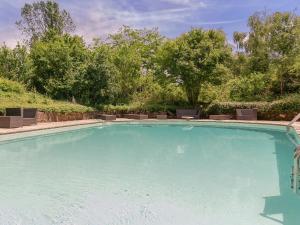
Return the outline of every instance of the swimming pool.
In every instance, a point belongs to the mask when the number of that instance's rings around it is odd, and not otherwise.
[[[300,197],[293,193],[290,187],[290,176],[293,160],[294,142],[300,143],[294,131],[287,135],[285,127],[280,126],[210,123],[187,123],[158,124],[154,123],[132,123],[100,125],[87,128],[40,135],[0,142],[0,224],[11,225],[119,225],[123,224],[138,225],[239,225],[300,225]]]

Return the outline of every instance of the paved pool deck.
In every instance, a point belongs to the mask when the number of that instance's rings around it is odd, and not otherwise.
[[[107,122],[99,119],[91,119],[89,120],[80,120],[70,121],[56,122],[52,122],[38,123],[37,125],[20,127],[21,128],[14,128],[10,129],[0,128],[0,135],[19,133],[34,131],[44,130],[49,129],[60,128],[76,126],[80,125],[99,124]],[[290,122],[288,121],[264,121],[260,120],[256,121],[248,121],[242,120],[244,121],[234,120],[213,120],[204,119],[200,120],[191,120],[194,122],[218,122],[239,123],[258,124],[281,125],[285,126]],[[119,118],[115,121],[110,121],[114,123],[117,122],[141,121],[151,122],[160,121],[167,121],[172,122],[172,121],[176,122],[181,121],[185,121],[183,120],[174,119],[160,120],[155,119],[139,120],[127,119],[123,118]],[[300,122],[296,122],[292,125],[300,136]]]

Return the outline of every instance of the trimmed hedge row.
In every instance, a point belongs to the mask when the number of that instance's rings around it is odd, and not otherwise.
[[[148,104],[144,105],[140,104],[131,104],[129,105],[103,105],[96,107],[101,111],[106,113],[117,114],[137,113],[152,113],[167,112],[174,113],[176,112],[176,108],[179,108],[179,106],[170,105],[152,104]]]
[[[229,114],[235,116],[236,114],[236,109],[240,108],[244,109],[257,108],[258,110],[258,119],[267,120],[290,120],[294,118],[300,111],[300,95],[292,95],[294,96],[289,96],[282,99],[271,102],[213,102],[208,105],[202,107],[201,118],[208,118],[209,115],[218,114]],[[150,104],[144,104],[137,104],[123,105],[106,105],[98,106],[98,110],[106,113],[115,114],[138,113],[144,113],[153,114],[161,112],[167,112],[169,114],[174,116],[177,108],[192,108],[191,106],[185,105],[172,105]]]
[[[214,102],[209,105],[204,111],[204,115],[207,116],[213,114],[227,114],[236,115],[236,109],[239,108],[247,109],[248,108],[257,108],[258,112],[258,119],[269,120],[291,120],[296,115],[300,112],[300,96],[291,96],[284,99],[278,100],[271,102]]]

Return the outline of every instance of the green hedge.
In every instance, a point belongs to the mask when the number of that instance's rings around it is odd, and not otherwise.
[[[118,114],[135,113],[152,113],[165,112],[169,112],[175,114],[176,110],[176,108],[179,108],[179,106],[172,105],[154,104],[141,104],[133,103],[135,104],[121,105],[101,105],[97,107],[98,109],[99,110],[106,113]]]
[[[290,96],[271,102],[214,102],[209,105],[204,111],[204,115],[207,116],[213,114],[228,114],[235,115],[237,108],[245,108],[243,109],[252,108],[258,108],[258,118],[268,120],[291,120],[294,116],[300,112],[300,95],[293,95],[295,96]]]

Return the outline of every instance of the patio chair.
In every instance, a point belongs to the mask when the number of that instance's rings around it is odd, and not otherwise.
[[[37,124],[37,108],[23,108],[23,126],[28,126]]]
[[[23,117],[23,112],[22,108],[6,108],[5,111],[5,116],[18,116]]]
[[[0,128],[13,128],[22,127],[23,123],[22,113],[22,109],[20,108],[6,108],[4,116],[0,116]]]
[[[186,118],[199,119],[200,117],[200,111],[199,111],[195,109],[176,109],[176,115],[177,119],[182,119]]]
[[[236,109],[236,119],[239,120],[257,120],[257,109]]]

